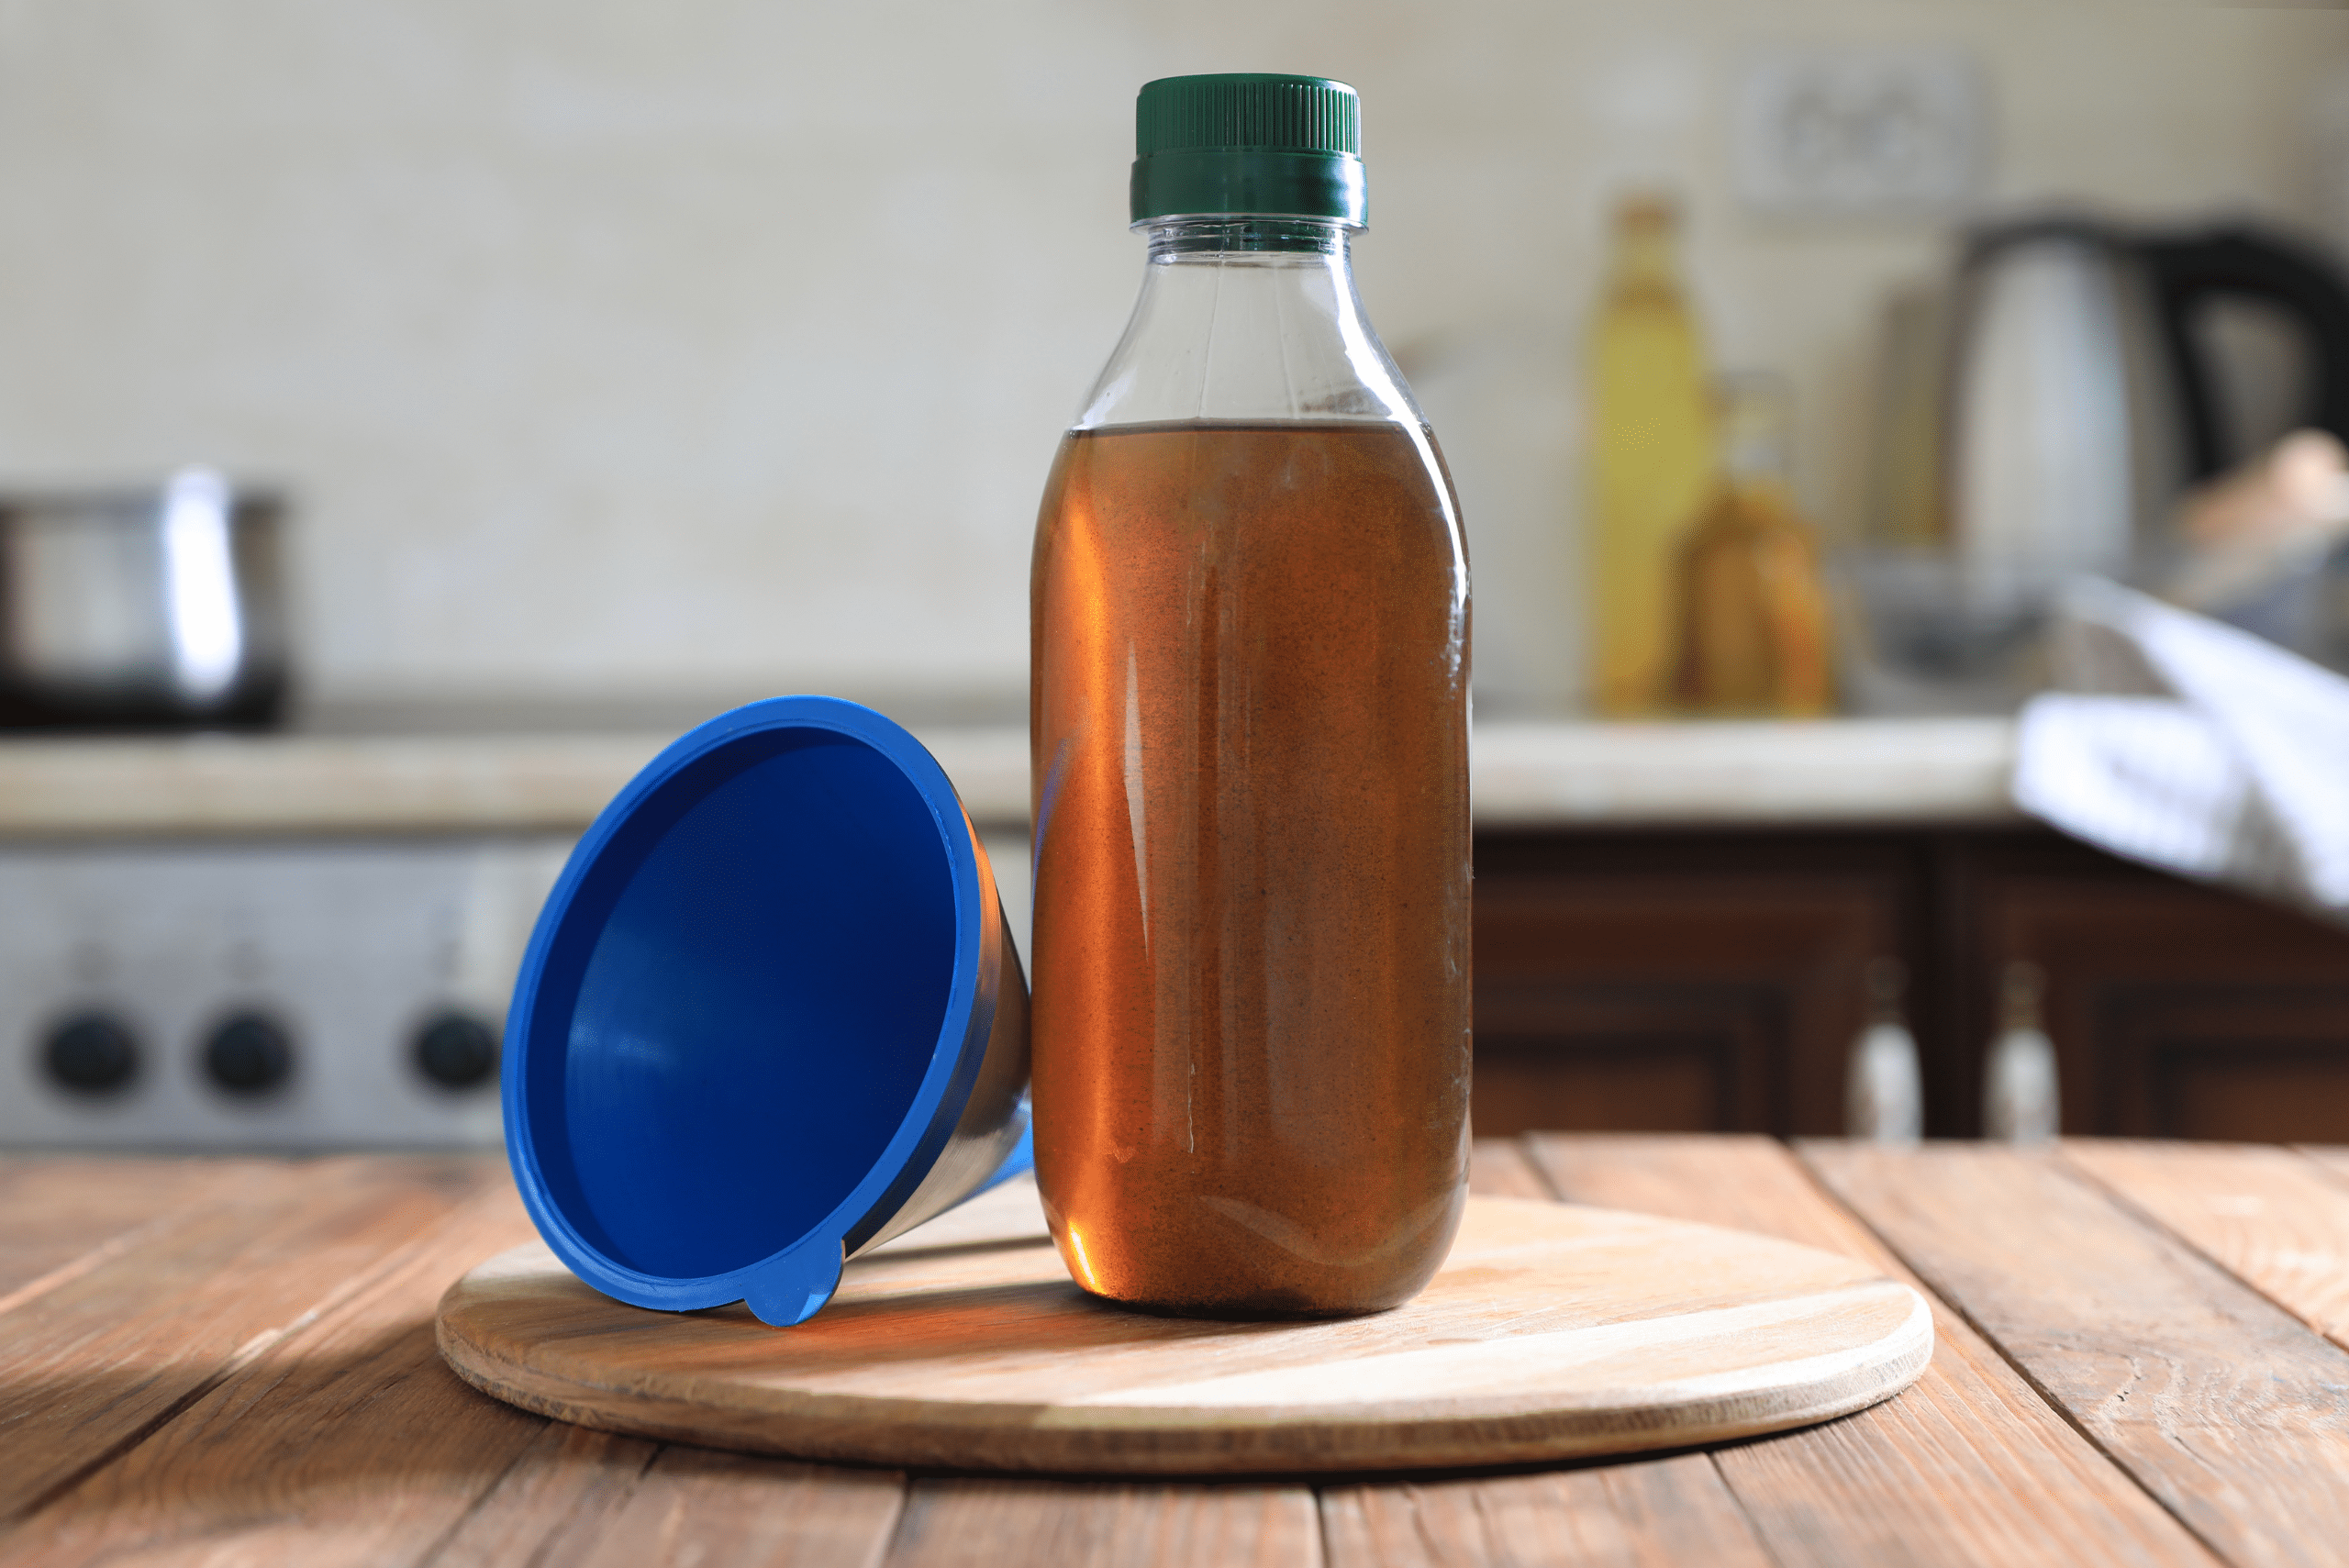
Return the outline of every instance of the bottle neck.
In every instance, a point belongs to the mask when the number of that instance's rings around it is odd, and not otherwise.
[[[1654,218],[1621,220],[1613,238],[1606,288],[1616,299],[1678,303],[1682,295],[1676,228],[1668,222]]]
[[[1280,217],[1190,216],[1154,219],[1141,225],[1149,248],[1142,287],[1128,328],[1075,420],[1074,428],[1197,421],[1425,423],[1362,308],[1350,268],[1349,231],[1341,220]]]
[[[1647,284],[1675,284],[1678,272],[1675,235],[1668,229],[1657,227],[1644,227],[1630,229],[1619,236],[1612,268],[1617,282]]]
[[[1287,217],[1190,216],[1155,219],[1138,226],[1145,231],[1152,263],[1173,262],[1241,255],[1284,254],[1330,258],[1339,268],[1350,267],[1350,234],[1341,220]]]
[[[1775,375],[1748,373],[1721,377],[1718,418],[1722,470],[1728,483],[1738,489],[1787,491],[1791,474],[1792,406],[1785,384]]]

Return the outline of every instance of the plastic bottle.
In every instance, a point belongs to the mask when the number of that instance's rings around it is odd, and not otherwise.
[[[1828,601],[1820,578],[1814,534],[1795,507],[1788,473],[1790,401],[1782,382],[1771,375],[1723,377],[1720,398],[1723,465],[1714,494],[1676,545],[1674,575],[1674,622],[1677,645],[1672,694],[1678,711],[1698,715],[1793,717],[1816,717],[1832,710],[1834,699]]]
[[[1040,514],[1032,580],[1035,871],[1033,1050],[1038,1177],[1054,1237],[1075,1280],[1104,1298],[1162,1311],[1241,1318],[1346,1314],[1393,1307],[1419,1291],[1446,1253],[1464,1194],[1469,1055],[1468,577],[1455,501],[1431,432],[1360,307],[1350,272],[1349,235],[1364,222],[1355,93],[1315,77],[1213,76],[1154,81],[1141,91],[1131,215],[1150,250],[1132,320],[1060,450]]]
[[[1674,545],[1704,500],[1716,473],[1710,389],[1701,339],[1681,288],[1676,255],[1677,222],[1672,204],[1658,195],[1629,197],[1617,207],[1609,270],[1590,341],[1590,505],[1586,538],[1594,705],[1602,715],[1631,717],[1655,712],[1665,701],[1671,653],[1668,579]]]

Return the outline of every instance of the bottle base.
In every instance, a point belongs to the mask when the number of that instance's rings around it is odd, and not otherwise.
[[[1386,1300],[1364,1304],[1322,1305],[1300,1298],[1296,1293],[1268,1292],[1232,1301],[1196,1301],[1122,1298],[1080,1286],[1088,1299],[1112,1308],[1154,1317],[1235,1322],[1307,1322],[1355,1318],[1394,1310],[1416,1296],[1417,1290]]]

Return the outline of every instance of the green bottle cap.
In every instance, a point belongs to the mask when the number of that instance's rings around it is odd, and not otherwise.
[[[1353,228],[1364,227],[1366,211],[1358,94],[1347,83],[1318,77],[1230,73],[1173,77],[1149,82],[1137,99],[1137,157],[1130,174],[1131,222],[1177,215],[1261,215],[1336,218]]]

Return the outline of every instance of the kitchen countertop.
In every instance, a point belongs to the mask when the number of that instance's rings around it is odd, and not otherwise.
[[[1176,1484],[990,1478],[798,1464],[607,1435],[521,1413],[462,1385],[436,1357],[431,1313],[450,1281],[530,1232],[504,1169],[490,1158],[346,1157],[312,1161],[0,1160],[0,1555],[12,1562],[588,1563],[1125,1564],[1488,1564],[1577,1561],[1747,1566],[1888,1562],[2230,1564],[2337,1562],[2349,1520],[2349,1150],[2080,1141],[2039,1151],[1946,1143],[1910,1151],[1755,1139],[1534,1136],[1477,1146],[1474,1184],[1481,1191],[1582,1201],[1760,1230],[1855,1255],[1929,1293],[1939,1340],[1918,1385],[1873,1409],[1809,1429],[1669,1455],[1501,1474]]]
[[[665,734],[294,735],[7,740],[0,742],[0,839],[145,835],[577,831],[670,737]],[[1757,825],[2011,821],[2012,723],[1998,717],[1766,723],[1611,724],[1493,719],[1477,725],[1473,766],[1476,823],[1486,828],[1620,823]],[[1009,726],[936,727],[919,730],[982,825],[1024,824],[1029,811],[1026,731]]]

